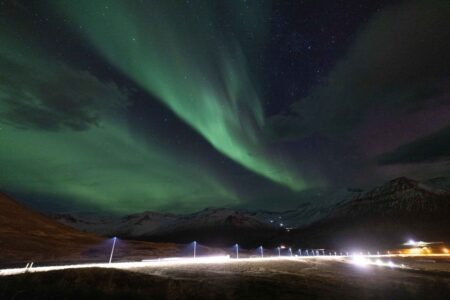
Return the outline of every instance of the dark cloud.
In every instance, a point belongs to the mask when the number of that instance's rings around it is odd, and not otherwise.
[[[54,131],[67,129],[72,130],[85,130],[92,126],[98,125],[103,114],[107,113],[114,107],[125,104],[127,100],[127,95],[114,84],[103,82],[88,72],[76,70],[63,63],[51,61],[37,61],[23,60],[20,56],[8,55],[0,52],[0,68],[2,72],[0,76],[0,121],[21,128],[50,130]]]
[[[378,157],[378,163],[381,165],[400,164],[417,163],[426,163],[444,160],[450,160],[450,126],[448,126],[430,135],[400,147],[392,152],[384,154]]]
[[[349,49],[346,56],[339,61],[329,75],[326,83],[313,89],[309,96],[293,104],[289,113],[272,117],[268,122],[268,132],[276,138],[297,138],[316,132],[327,135],[339,135],[348,133],[373,109],[383,109],[390,112],[406,113],[416,111],[423,108],[450,102],[450,25],[450,1],[407,1],[399,5],[387,7],[373,16],[364,29],[358,33],[353,44]]]

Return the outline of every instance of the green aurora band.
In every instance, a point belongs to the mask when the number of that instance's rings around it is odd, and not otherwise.
[[[214,206],[218,201],[224,205],[235,205],[239,203],[235,195],[212,170],[199,161],[183,159],[190,154],[168,149],[156,141],[141,141],[131,134],[125,121],[120,117],[126,97],[114,84],[102,82],[87,72],[77,70],[45,53],[44,48],[29,35],[25,41],[18,40],[16,32],[7,34],[5,26],[0,32],[0,67],[2,71],[0,75],[0,191],[17,191],[38,198],[40,202],[34,204],[43,210],[51,204],[61,208],[73,207],[80,211],[91,211],[95,207],[97,211],[123,213],[147,210],[193,211],[206,206]],[[97,98],[99,103],[88,102],[76,116],[72,114],[84,99]],[[100,118],[88,127],[79,125],[84,121],[89,121],[96,116]],[[68,112],[64,106],[72,102],[73,106]],[[57,199],[60,203],[46,203]],[[62,99],[66,100],[63,105],[58,102]]]
[[[145,89],[159,99],[179,117],[203,136],[214,148],[248,169],[273,181],[295,190],[300,190],[306,187],[305,183],[293,169],[289,161],[282,155],[270,152],[267,144],[260,138],[264,120],[264,113],[253,81],[250,77],[245,56],[236,37],[230,32],[215,29],[214,21],[221,17],[216,15],[218,8],[214,7],[214,1],[194,1],[189,5],[176,1],[99,1],[82,0],[80,1],[55,1],[57,9],[81,35],[88,39],[102,56]],[[254,41],[247,41],[247,48],[253,44],[256,49],[262,42],[264,26],[257,24],[259,12],[252,7],[235,9],[236,12],[246,11],[243,18],[234,16],[237,23],[257,25],[251,28],[236,26],[240,31],[259,29],[253,35]]]

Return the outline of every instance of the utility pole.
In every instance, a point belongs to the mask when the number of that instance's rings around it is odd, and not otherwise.
[[[113,244],[109,260],[109,264],[111,264],[113,255],[116,242],[116,239],[118,238],[114,237],[113,240]]]
[[[198,242],[194,241],[194,251],[193,256],[194,254],[194,260],[196,257],[196,249],[197,243]]]

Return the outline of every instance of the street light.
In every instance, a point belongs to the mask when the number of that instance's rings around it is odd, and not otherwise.
[[[193,254],[195,260],[196,257],[196,250],[197,242],[195,241],[193,242],[194,246],[194,251]]]
[[[110,256],[109,260],[109,264],[111,264],[114,250],[116,241],[117,238],[115,236],[113,239],[113,243]]]
[[[236,242],[235,248],[236,246],[236,259],[240,258],[239,257],[239,246]]]

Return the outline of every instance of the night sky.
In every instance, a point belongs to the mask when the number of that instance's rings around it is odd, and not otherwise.
[[[0,1],[0,188],[43,210],[124,213],[146,210],[188,212],[208,207],[229,207],[283,209],[301,204],[304,192],[346,188],[366,188],[400,176],[423,179],[450,174],[450,1],[340,1],[336,0],[284,1],[143,1],[70,0],[40,1]]]

